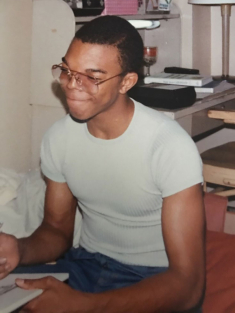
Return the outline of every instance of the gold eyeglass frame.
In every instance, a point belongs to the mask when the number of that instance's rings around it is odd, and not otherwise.
[[[51,69],[52,71],[56,69],[56,68],[60,68],[62,72],[63,71],[66,72],[67,76],[71,79],[73,77],[75,78],[76,82],[79,82],[80,80],[80,84],[81,88],[83,86],[82,81],[83,80],[79,77],[75,77],[77,76],[75,75],[84,76],[90,79],[91,83],[95,83],[93,84],[97,86],[97,87],[101,84],[107,81],[108,81],[113,78],[120,76],[121,76],[126,72],[122,72],[118,74],[111,77],[107,78],[103,80],[100,80],[97,78],[83,73],[69,69],[68,67],[65,67],[61,64],[54,64]]]

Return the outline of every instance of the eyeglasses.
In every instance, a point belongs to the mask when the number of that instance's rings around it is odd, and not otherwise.
[[[52,74],[55,79],[62,85],[66,85],[72,78],[74,78],[76,82],[76,86],[79,91],[84,91],[92,95],[97,93],[99,89],[99,85],[111,79],[116,77],[121,76],[125,73],[123,72],[116,75],[103,80],[101,80],[98,78],[87,75],[86,74],[71,70],[69,68],[65,67],[61,64],[58,65],[53,65],[52,68]]]

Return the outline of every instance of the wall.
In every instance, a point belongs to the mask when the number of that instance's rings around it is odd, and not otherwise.
[[[211,52],[212,50],[211,56],[212,54],[211,65],[212,75],[220,75],[222,72],[222,60],[221,62],[222,56],[222,27],[221,12],[219,6],[216,6],[211,8]],[[231,75],[235,76],[235,60],[234,56],[235,52],[235,5],[233,6],[232,6],[230,22],[230,75]]]
[[[211,39],[210,41],[211,35],[211,10],[210,6],[204,6],[197,5],[193,6],[192,25],[192,38],[193,42],[192,49],[192,67],[200,70],[200,73],[206,75],[211,75]]]
[[[181,18],[181,62],[180,62],[182,67],[191,68],[192,68],[193,59],[192,58],[192,46],[193,42],[192,37],[192,6],[188,5],[187,1],[177,0],[173,0],[173,3],[175,3],[179,9]]]
[[[158,46],[158,54],[157,61],[150,69],[150,73],[153,74],[163,71],[165,67],[170,66],[180,66],[181,60],[181,21],[177,18],[178,19],[160,20],[160,27],[152,30],[145,30],[144,39],[144,44],[147,46]],[[174,51],[174,53],[171,52]]]
[[[54,81],[51,71],[52,65],[61,63],[61,59],[65,54],[75,32],[75,21],[73,12],[67,4],[61,0],[34,0],[33,5],[32,45],[31,80],[31,85],[30,102],[32,106],[32,138],[31,147],[32,145],[31,164],[31,168],[38,168],[40,160],[40,147],[43,135],[48,128],[56,121],[63,117],[66,113],[63,103],[60,87]]]
[[[65,110],[59,98],[54,94],[58,92],[58,88],[52,84],[51,66],[56,63],[60,63],[74,35],[75,25],[73,12],[65,2],[61,0],[0,0],[0,63],[1,69],[0,76],[0,167],[11,168],[19,172],[24,172],[39,166],[39,153],[41,140],[44,133],[52,123],[65,115]]]
[[[0,74],[0,149],[0,167],[13,168],[18,171],[24,171],[28,169],[30,163],[31,147],[31,108],[29,104],[30,80],[31,41],[32,19],[32,0],[0,0],[0,65],[1,69]]]

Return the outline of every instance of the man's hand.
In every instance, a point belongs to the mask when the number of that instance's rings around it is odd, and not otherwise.
[[[23,280],[19,279],[16,279],[16,284],[20,287],[27,290],[34,289],[42,289],[43,293],[39,296],[30,302],[25,306],[21,309],[20,313],[43,313],[48,312],[52,313],[79,312],[86,312],[86,310],[82,310],[84,303],[84,299],[87,298],[84,293],[75,290],[58,280],[53,277],[50,276],[40,279],[31,280],[27,279]],[[78,311],[80,307],[81,311]]]
[[[18,241],[16,237],[4,233],[0,233],[0,279],[2,279],[8,275],[19,263],[20,259],[20,255],[19,250]]]

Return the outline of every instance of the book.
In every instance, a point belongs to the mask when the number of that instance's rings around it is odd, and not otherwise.
[[[143,79],[146,84],[151,83],[155,83],[172,84],[177,85],[192,86],[196,87],[198,86],[202,86],[212,81],[213,80],[211,76],[206,76],[194,74],[187,74],[159,73],[153,76],[147,76]]]
[[[195,87],[196,94],[197,93],[213,93],[226,90],[231,88],[235,87],[235,85],[229,83],[225,80],[221,81],[218,80],[217,82],[216,80],[207,84],[202,86],[203,87]]]
[[[206,84],[201,87],[195,87],[196,94],[197,93],[214,93],[216,89],[216,87],[220,85],[221,81],[212,81],[207,84]]]
[[[44,291],[40,289],[29,290],[25,290],[19,287],[15,283],[15,278],[28,279],[35,279],[42,278],[48,276],[52,276],[56,278],[61,281],[65,281],[69,277],[68,273],[56,273],[38,274],[34,274],[10,274],[6,277],[0,281],[0,313],[9,313],[22,306],[39,295]]]
[[[221,81],[214,81],[201,87],[195,87],[195,88],[197,99],[201,99],[211,95],[225,91],[235,87],[235,85],[230,83],[225,80]]]

